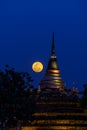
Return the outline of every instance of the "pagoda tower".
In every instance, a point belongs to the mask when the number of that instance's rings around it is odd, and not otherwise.
[[[41,89],[46,88],[57,88],[61,90],[61,89],[65,89],[64,83],[61,77],[60,72],[58,65],[57,60],[55,53],[54,38],[54,34],[53,32],[52,41],[52,46],[50,59],[48,63],[47,70],[46,68],[46,73],[44,77],[41,81],[40,83],[40,87]]]
[[[28,128],[26,128],[26,130],[87,130],[87,113],[83,111],[85,110],[80,106],[79,98],[77,94],[77,91],[74,90],[69,92],[67,88],[65,88],[64,83],[60,75],[60,72],[58,67],[57,60],[55,53],[54,42],[54,34],[53,32],[52,45],[51,56],[49,61],[48,64],[44,78],[40,81],[40,83],[39,87],[36,92],[35,97],[36,104],[35,105],[35,111],[32,115],[32,120],[28,123],[30,123]],[[23,128],[20,130],[25,130],[25,127],[21,127]],[[60,91],[61,90],[63,91]]]

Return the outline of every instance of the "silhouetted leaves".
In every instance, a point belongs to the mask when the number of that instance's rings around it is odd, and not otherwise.
[[[34,104],[35,106],[34,97],[34,92],[31,93],[31,89],[33,89],[32,82],[33,81],[29,73],[25,72],[19,72],[15,71],[15,69],[14,68],[10,68],[9,65],[6,65],[4,71],[0,71],[0,120],[4,120],[8,119],[8,121],[15,119],[13,118],[18,119],[22,119],[20,120],[26,119],[30,119],[31,116],[34,110]]]
[[[87,108],[87,84],[84,84],[83,88],[84,86],[84,90],[83,95],[81,102],[82,101],[81,103],[83,107]]]

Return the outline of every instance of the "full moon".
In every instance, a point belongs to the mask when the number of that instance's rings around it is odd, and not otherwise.
[[[32,65],[32,70],[35,72],[41,72],[43,69],[43,64],[41,62],[37,61],[38,62],[34,62]]]

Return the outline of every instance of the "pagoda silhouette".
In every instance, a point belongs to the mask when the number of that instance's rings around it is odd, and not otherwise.
[[[75,90],[75,88],[70,90],[67,89],[61,77],[61,76],[58,64],[57,59],[55,52],[54,39],[54,34],[53,32],[52,41],[52,45],[51,54],[46,71],[46,72],[42,80],[40,81],[39,86],[37,90],[36,101],[36,110],[33,116],[30,127],[29,128],[28,126],[29,130],[87,130],[87,113],[86,115],[83,109],[80,105],[79,100],[77,87]]]

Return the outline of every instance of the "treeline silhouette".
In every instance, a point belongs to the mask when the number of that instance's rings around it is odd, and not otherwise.
[[[2,71],[0,71],[0,123],[6,122],[7,120],[8,125],[13,123],[11,122],[13,122],[17,123],[18,120],[31,120],[32,118],[32,113],[34,112],[35,108],[35,91],[31,91],[35,88],[32,85],[33,80],[32,79],[29,73],[25,72],[19,72],[15,71],[15,69],[14,68],[10,68],[9,65],[6,65],[4,70]]]

